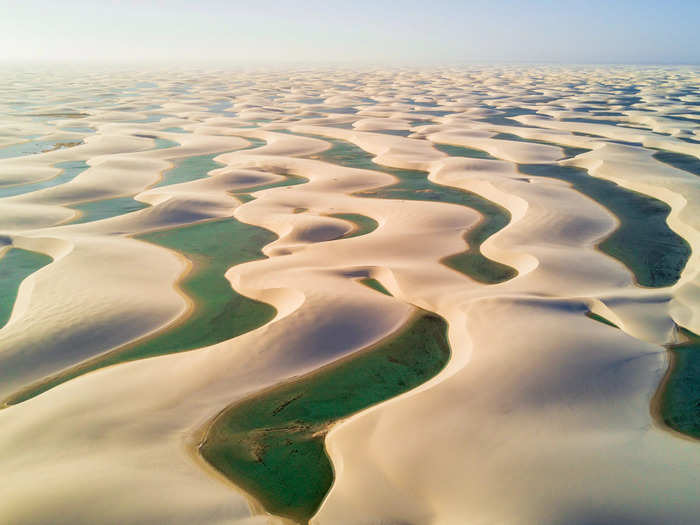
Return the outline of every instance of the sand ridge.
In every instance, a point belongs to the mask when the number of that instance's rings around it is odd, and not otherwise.
[[[10,322],[0,330],[0,393],[6,395],[25,384],[173,323],[187,312],[187,303],[174,287],[187,267],[176,252],[132,238],[140,233],[228,217],[273,231],[278,239],[262,248],[266,258],[230,267],[225,276],[237,292],[275,306],[275,319],[258,329],[210,347],[118,365],[79,377],[1,412],[0,465],[13,482],[1,489],[3,520],[31,524],[61,517],[64,523],[278,523],[193,458],[198,432],[224,408],[245,396],[358,351],[400,327],[417,305],[447,319],[453,355],[443,372],[411,392],[360,413],[333,428],[326,442],[337,478],[313,523],[498,523],[553,523],[603,520],[693,523],[698,509],[693,479],[698,466],[695,444],[678,438],[653,422],[648,406],[668,364],[663,344],[673,341],[676,324],[700,331],[698,264],[698,177],[652,158],[655,148],[698,157],[698,123],[672,117],[691,112],[678,95],[698,78],[694,69],[505,67],[436,71],[304,71],[239,73],[170,71],[95,72],[84,77],[82,100],[55,93],[21,113],[60,115],[34,118],[27,126],[19,115],[2,127],[2,147],[33,140],[84,141],[55,151],[0,159],[0,184],[11,186],[49,180],[60,173],[56,163],[84,160],[90,167],[65,184],[0,199],[0,233],[17,246],[51,255],[55,260],[22,282]],[[637,287],[629,268],[594,247],[620,224],[606,208],[562,181],[518,172],[518,164],[576,165],[597,177],[658,199],[672,207],[667,224],[694,248],[677,284],[661,289]],[[424,171],[432,182],[471,191],[509,210],[512,222],[481,245],[485,256],[518,269],[515,279],[487,286],[439,263],[444,257],[465,250],[464,232],[480,222],[478,211],[442,202],[367,198],[351,195],[395,183],[391,174],[324,162],[318,157],[332,145],[324,138],[350,142],[372,155],[377,166]],[[71,204],[119,197],[135,199],[148,207],[102,220],[73,224]],[[163,175],[183,158],[211,154],[222,165],[196,180],[158,187]],[[361,214],[379,223],[370,234],[343,239],[352,227],[336,213]],[[437,149],[443,143],[487,152],[491,158],[455,157]],[[356,282],[368,275],[380,281],[395,297],[386,297]],[[585,317],[588,309],[621,326],[619,330]],[[591,150],[564,160],[567,147]],[[19,87],[37,80],[16,72]],[[658,496],[671,490],[673,505]],[[496,138],[503,132],[526,140]],[[247,138],[265,141],[250,149]],[[280,187],[292,176],[300,183]]]

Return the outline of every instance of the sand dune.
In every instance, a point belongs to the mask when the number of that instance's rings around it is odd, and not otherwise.
[[[417,306],[447,319],[452,356],[441,373],[407,393],[356,414],[332,427],[325,443],[335,471],[335,482],[311,524],[407,523],[418,524],[696,523],[698,514],[697,443],[666,428],[650,406],[670,362],[664,345],[678,342],[678,326],[700,334],[700,177],[653,156],[661,150],[700,159],[699,132],[690,86],[698,81],[693,69],[501,67],[433,71],[269,71],[230,73],[193,71],[90,72],[74,81],[72,96],[55,92],[39,78],[10,72],[0,102],[10,116],[0,126],[0,245],[43,253],[54,260],[21,282],[8,324],[0,329],[0,400],[61,371],[187,321],[199,303],[183,289],[183,280],[200,261],[137,235],[229,220],[272,232],[261,247],[231,236],[216,241],[259,253],[221,272],[235,293],[275,307],[269,321],[247,333],[214,344],[96,369],[0,411],[0,465],[7,481],[0,489],[0,521],[11,523],[284,523],[211,467],[196,450],[213,418],[237,401],[361,351],[404,326]],[[579,167],[589,176],[654,198],[670,208],[667,224],[691,248],[671,286],[640,286],[624,260],[597,247],[619,228],[622,219],[570,183],[526,170],[525,165]],[[469,248],[466,234],[483,223],[482,213],[426,193],[424,198],[378,198],[370,194],[398,182],[391,169],[409,170],[439,186],[470,192],[508,211],[509,224],[482,240],[479,253],[518,272],[497,284],[485,284],[440,262]],[[360,166],[351,156],[327,163],[323,154],[345,142],[371,155],[372,164]],[[360,215],[377,224],[361,236],[349,216]],[[31,85],[33,99],[19,111],[11,100]],[[64,182],[65,162],[84,162],[86,168]],[[360,283],[375,278],[391,297]],[[84,210],[114,210],[95,217]]]

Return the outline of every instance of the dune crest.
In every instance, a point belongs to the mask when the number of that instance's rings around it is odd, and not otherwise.
[[[332,420],[309,423],[315,450],[329,457],[322,488],[303,511],[279,514],[317,525],[388,523],[434,524],[697,523],[698,443],[672,426],[687,415],[664,418],[662,399],[671,350],[681,354],[700,333],[700,125],[696,116],[698,71],[691,68],[578,68],[502,66],[436,70],[173,71],[89,72],[75,78],[57,70],[52,81],[12,71],[0,83],[0,105],[8,111],[0,127],[0,273],[13,249],[43,254],[47,264],[12,269],[12,298],[0,340],[0,460],[6,482],[0,489],[0,521],[10,523],[213,523],[290,523],[268,512],[278,501],[234,485],[204,450],[210,430],[225,442],[244,425],[215,426],[249,401],[353,363],[410,326],[417,310],[446,322],[450,358],[423,375],[419,366],[405,387],[334,413]],[[29,99],[20,112],[13,100],[25,90]],[[58,79],[70,84],[71,92],[51,91]],[[255,438],[246,450],[264,457]],[[303,389],[290,402],[304,403]],[[394,348],[391,365],[402,366]]]

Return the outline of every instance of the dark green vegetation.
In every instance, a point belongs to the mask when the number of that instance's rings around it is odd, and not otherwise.
[[[445,321],[436,316],[423,313],[415,318],[400,332],[359,353],[347,357],[294,381],[282,384],[252,396],[226,409],[213,422],[200,449],[202,456],[219,471],[257,498],[268,512],[304,523],[316,512],[333,481],[333,469],[324,447],[325,435],[334,423],[368,407],[413,389],[437,374],[446,365],[450,354]]]
[[[588,311],[584,314],[591,319],[607,325],[615,328],[619,328],[618,326],[607,319],[599,315],[592,312],[592,311]]]
[[[700,439],[700,336],[680,327],[679,332],[686,342],[668,346],[672,356],[672,363],[660,398],[660,412],[664,422],[671,428],[686,435]]]
[[[428,180],[425,172],[379,166],[372,161],[372,156],[360,148],[347,142],[320,137],[333,144],[331,148],[318,155],[322,160],[344,166],[386,172],[398,178],[400,182],[382,188],[355,193],[356,196],[378,198],[445,202],[470,207],[483,215],[481,221],[466,233],[465,238],[469,245],[468,251],[451,256],[443,260],[446,265],[482,283],[493,284],[505,281],[514,277],[518,273],[515,269],[486,258],[480,251],[481,244],[490,236],[505,227],[510,222],[510,213],[498,205],[471,192],[434,183]],[[484,152],[453,146],[462,152],[477,151],[480,159]]]
[[[694,156],[671,152],[669,151],[659,151],[653,155],[654,158],[671,166],[688,172],[700,176],[700,159]]]
[[[0,188],[0,198],[8,197],[27,193],[63,184],[73,179],[78,175],[89,167],[87,163],[83,161],[70,161],[55,164],[54,166],[63,170],[59,175],[51,179],[34,183],[24,184],[2,188]]]
[[[250,299],[235,292],[224,275],[230,267],[249,261],[263,258],[261,248],[277,238],[274,234],[262,228],[243,223],[231,218],[145,234],[137,238],[175,250],[189,259],[194,265],[180,283],[181,290],[195,303],[190,315],[180,323],[166,328],[150,336],[91,359],[56,374],[26,388],[4,401],[8,404],[15,404],[40,394],[64,382],[91,371],[118,363],[202,347],[230,339],[260,326],[272,319],[276,310],[269,305]]]
[[[599,249],[622,262],[631,270],[640,286],[659,287],[671,286],[677,282],[691,252],[690,246],[685,240],[670,229],[666,221],[671,208],[661,201],[645,195],[624,188],[612,182],[588,175],[587,171],[580,168],[555,164],[519,164],[519,170],[526,174],[554,178],[569,182],[574,188],[603,205],[617,217],[621,224],[616,230],[598,245]]]
[[[365,278],[358,281],[362,284],[374,290],[384,294],[388,296],[393,296],[378,280],[371,278]]]
[[[11,247],[4,255],[0,257],[0,328],[6,324],[10,317],[21,282],[30,275],[52,261],[52,258],[40,253],[19,248]]]
[[[380,225],[374,219],[360,214],[346,213],[336,213],[328,215],[331,217],[338,218],[352,223],[355,225],[355,229],[342,237],[344,239],[355,237],[367,234],[375,230]]]

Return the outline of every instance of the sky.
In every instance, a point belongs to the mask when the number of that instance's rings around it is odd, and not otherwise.
[[[425,64],[446,65],[467,62],[652,63],[700,64],[700,0],[343,0],[243,0],[0,0],[0,61],[176,62],[180,63],[265,64]]]

